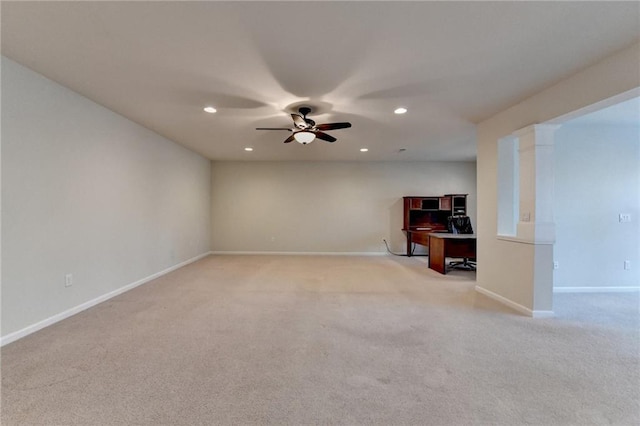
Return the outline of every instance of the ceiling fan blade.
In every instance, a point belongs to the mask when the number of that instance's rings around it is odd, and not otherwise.
[[[256,130],[282,130],[293,131],[292,129],[288,128],[256,128]]]
[[[284,142],[285,143],[289,143],[295,140],[293,133],[292,135],[287,138]]]
[[[301,129],[305,129],[308,128],[308,124],[304,119],[303,117],[297,114],[291,114],[291,116],[294,122],[295,126]]]
[[[327,130],[333,130],[338,129],[349,128],[351,127],[351,123],[347,122],[340,122],[338,123],[330,123],[320,124],[316,126],[317,129],[322,131]]]
[[[335,142],[337,139],[325,133],[318,131],[314,133],[315,134],[317,138],[328,142]]]

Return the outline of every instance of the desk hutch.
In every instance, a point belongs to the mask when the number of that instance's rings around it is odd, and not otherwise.
[[[429,242],[429,233],[436,232],[448,232],[447,220],[449,216],[467,214],[467,194],[447,194],[443,196],[409,196],[403,197],[404,201],[404,213],[403,230],[406,234],[407,238],[407,255],[412,256],[412,244],[417,244],[428,246]]]

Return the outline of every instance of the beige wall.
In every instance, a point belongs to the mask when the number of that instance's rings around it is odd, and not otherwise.
[[[7,59],[2,57],[2,343],[12,340],[6,336],[35,331],[44,322],[62,319],[66,313],[147,277],[209,251],[210,217],[210,161]],[[65,287],[65,274],[73,274],[73,286]]]
[[[483,288],[533,311],[550,309],[550,299],[545,295],[534,292],[534,281],[552,280],[553,245],[536,245],[497,239],[497,140],[529,125],[545,122],[639,87],[640,83],[640,71],[639,67],[640,45],[636,44],[598,63],[479,124],[477,129],[478,147],[477,165],[478,169],[478,256],[479,266],[477,276],[478,286]],[[546,265],[544,272],[535,266]]]
[[[405,248],[402,227],[402,197],[408,195],[441,195],[447,193],[469,193],[469,212],[474,225],[476,221],[476,171],[474,162],[213,162],[212,167],[212,251],[264,252],[385,252],[384,237],[396,252],[404,252]]]

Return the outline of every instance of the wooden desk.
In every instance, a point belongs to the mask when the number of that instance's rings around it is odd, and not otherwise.
[[[428,237],[429,241],[429,253],[428,264],[429,268],[436,270],[442,274],[446,274],[446,257],[467,258],[476,258],[476,234],[470,234],[431,233]]]
[[[429,241],[429,234],[433,232],[432,230],[413,230],[405,229],[407,242],[407,256],[412,257],[412,252],[413,244],[418,244],[423,245],[428,247]]]
[[[428,246],[429,236],[430,232],[448,232],[448,217],[459,214],[466,215],[467,194],[447,194],[443,196],[407,196],[403,197],[403,207],[404,211],[403,226],[402,230],[406,233],[407,238],[407,255],[411,257],[411,252],[414,244]]]

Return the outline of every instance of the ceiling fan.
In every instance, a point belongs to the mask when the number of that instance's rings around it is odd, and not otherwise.
[[[323,132],[329,130],[333,130],[347,128],[351,128],[351,123],[347,122],[316,124],[314,120],[307,118],[307,114],[311,113],[311,108],[307,107],[299,107],[299,114],[292,113],[291,116],[293,120],[294,128],[256,128],[256,130],[286,130],[292,132],[292,135],[287,138],[283,143],[289,143],[295,140],[304,145],[311,143],[317,138],[329,142],[335,142],[337,139]]]

